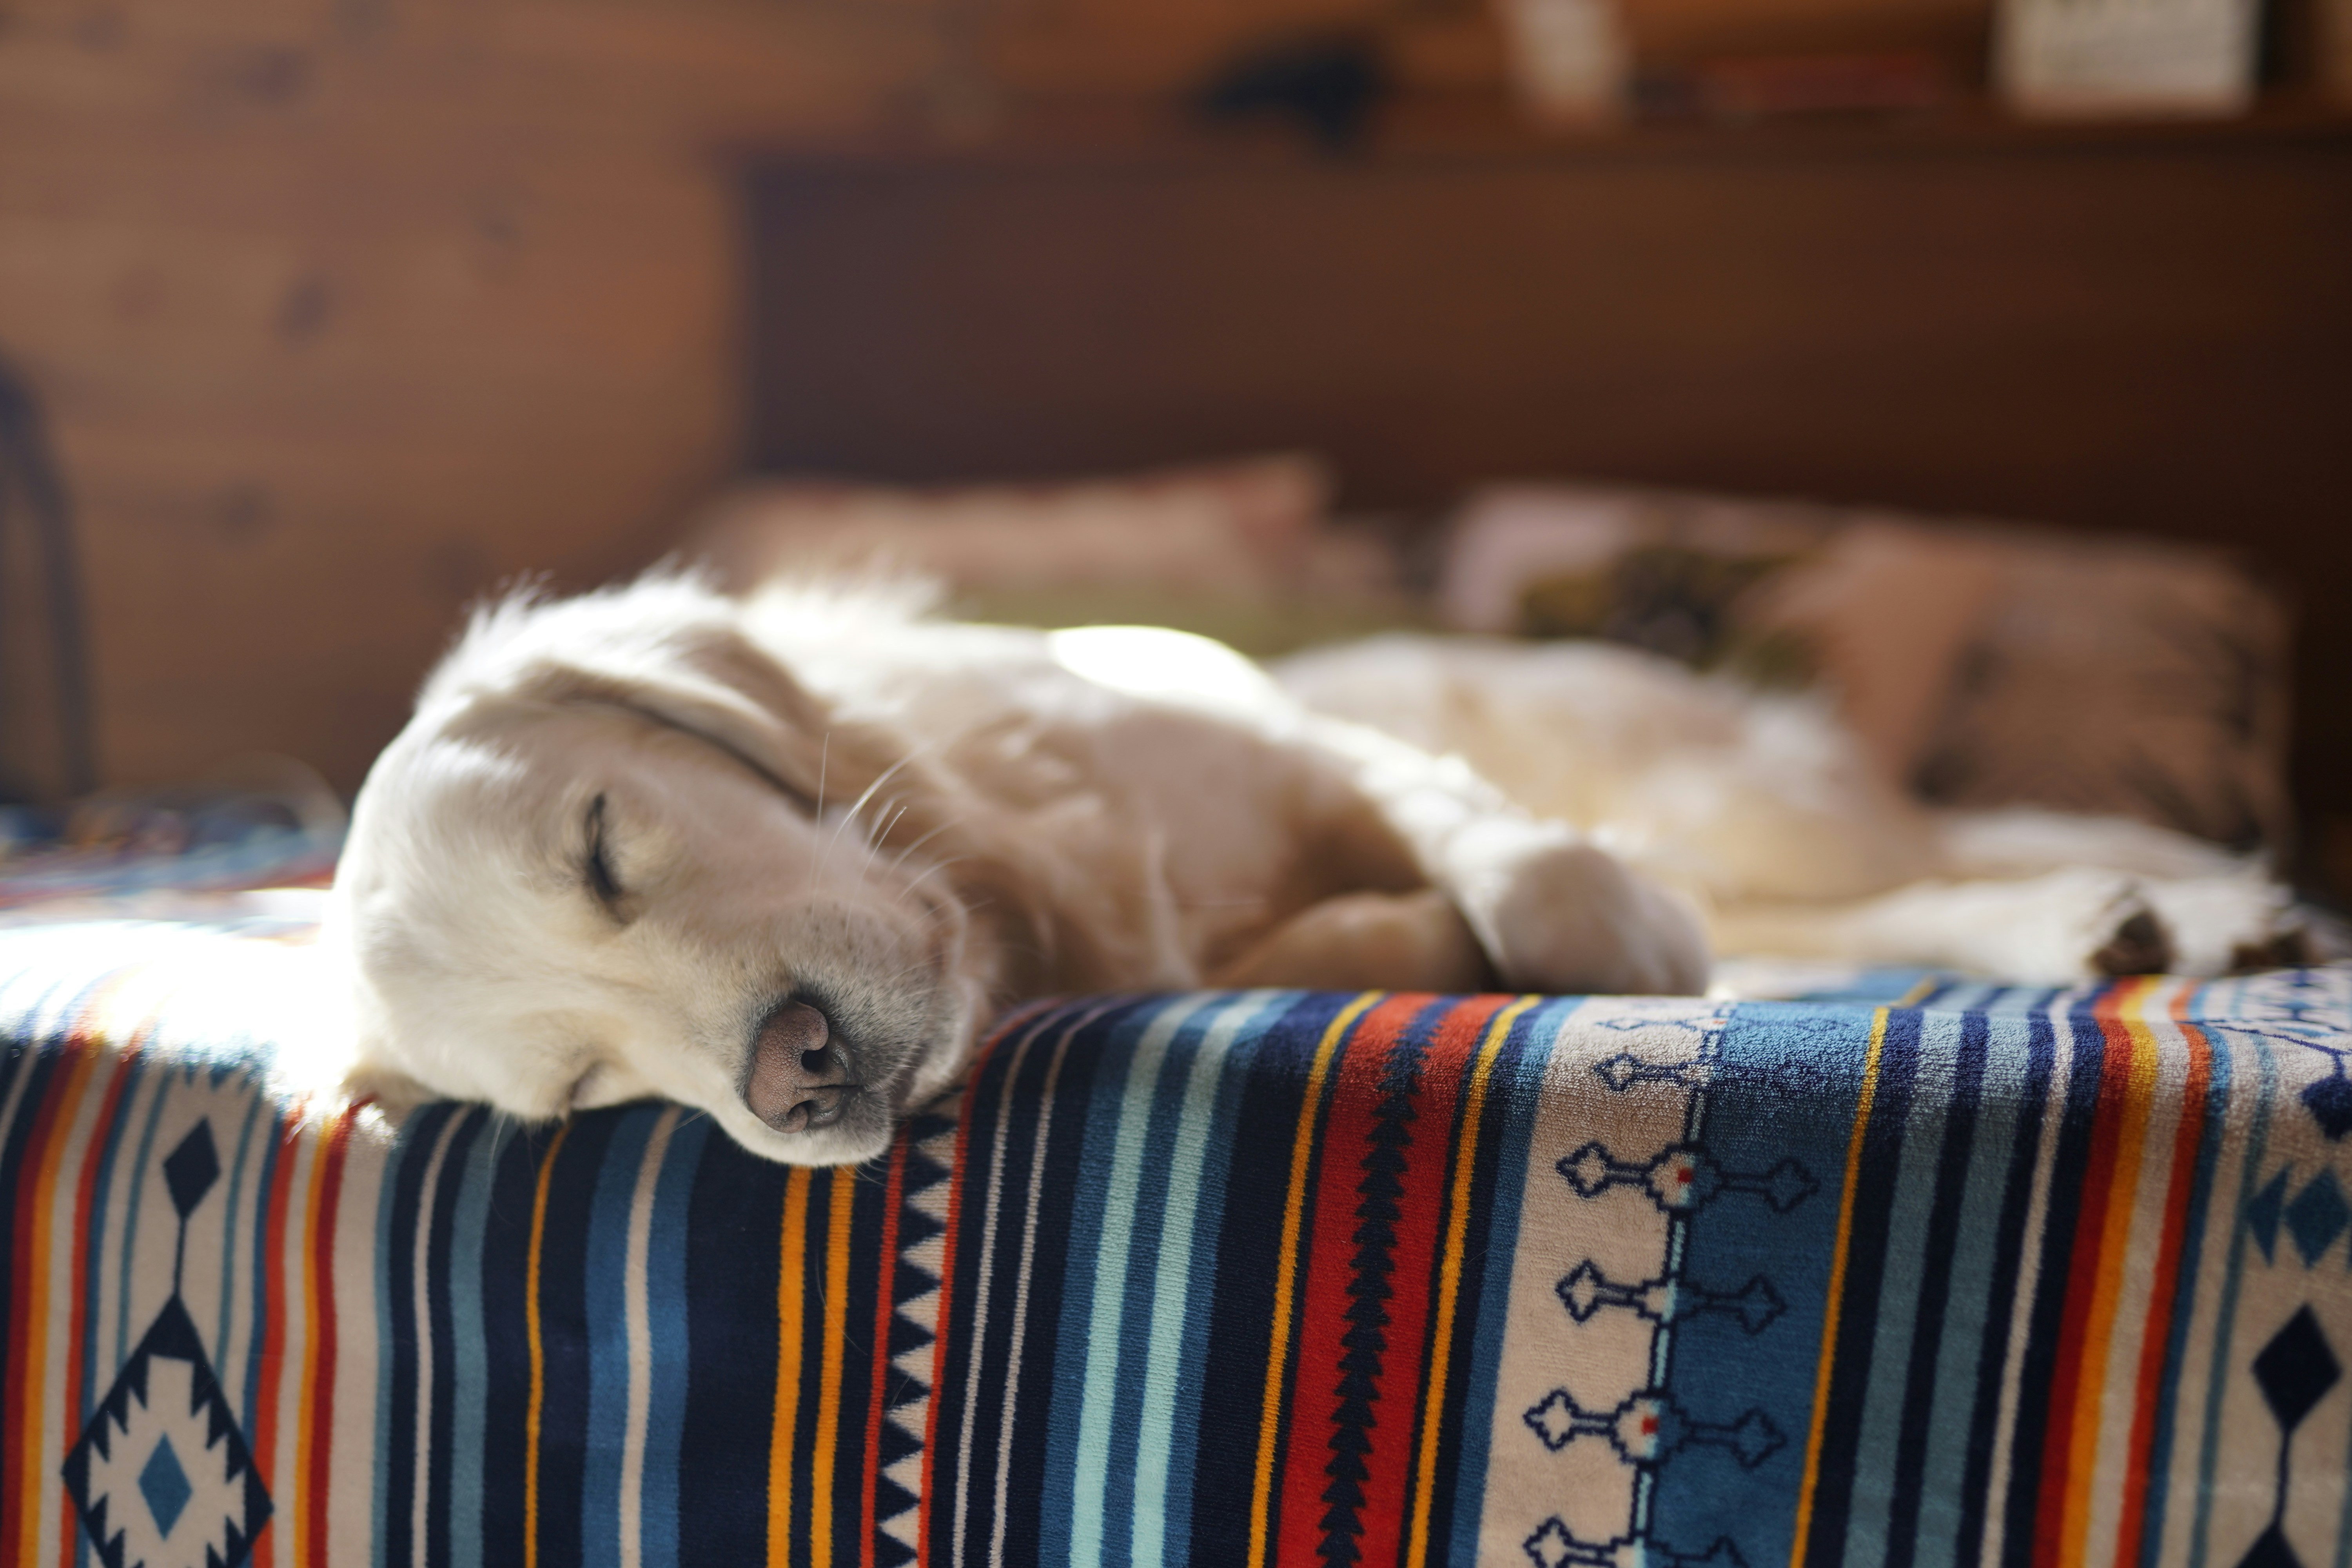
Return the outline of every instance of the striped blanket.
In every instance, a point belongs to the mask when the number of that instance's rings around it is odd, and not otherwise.
[[[117,923],[0,932],[1,1565],[158,1567],[981,1564],[1535,1564],[1538,1568],[2342,1568],[2352,1555],[2352,969],[2282,972],[2212,984],[2147,979],[2066,994],[1867,976],[1841,994],[1779,1001],[1225,994],[1066,1001],[1004,1019],[966,1085],[865,1169],[793,1170],[756,1162],[694,1115],[647,1103],[530,1128],[463,1105],[428,1108],[399,1127],[271,1099],[268,1063],[300,1031],[299,943]]]

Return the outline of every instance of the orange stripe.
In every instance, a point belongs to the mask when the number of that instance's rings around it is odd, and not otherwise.
[[[338,1350],[333,1278],[341,1194],[347,1152],[359,1106],[344,1110],[324,1136],[324,1146],[314,1168],[322,1173],[316,1184],[317,1203],[310,1215],[311,1236],[310,1265],[313,1316],[306,1364],[305,1447],[306,1503],[310,1515],[305,1541],[307,1568],[323,1568],[326,1562]]]
[[[2168,1356],[2199,1150],[2201,1144],[2211,1067],[2210,1043],[2188,1018],[2188,999],[2195,988],[2184,985],[2174,996],[2170,1013],[2190,1053],[2180,1121],[2174,1141],[2170,1187],[2166,1206],[2165,1228],[2151,1291],[2147,1330],[2142,1345],[2134,1423],[2127,1451],[2122,1517],[2116,1560],[2120,1568],[2137,1568],[2147,1522],[2146,1502],[2161,1382]]]
[[[1853,1215],[1859,1186],[1861,1157],[1873,1109],[1881,1059],[1891,1008],[1880,1007],[1874,1014],[1848,1150],[1816,1374],[1816,1394],[1806,1449],[1790,1563],[1791,1568],[1804,1568],[1819,1474],[1851,1241]]]
[[[17,1351],[8,1381],[5,1430],[11,1435],[6,1496],[18,1500],[50,1495],[47,1477],[37,1480],[23,1474],[27,1460],[45,1470],[48,1461],[40,1443],[47,1410],[43,1391],[49,1352],[46,1339],[54,1189],[70,1121],[68,1104],[77,1108],[99,1054],[78,1035],[68,1043],[63,1088],[46,1088],[32,1133],[39,1151],[36,1174],[28,1184],[19,1177],[23,1215],[31,1222],[19,1229],[17,1274],[10,1282],[15,1298]],[[16,1508],[16,1545],[11,1560],[28,1563],[36,1557],[42,1509],[37,1505]]]
[[[830,1170],[830,1211],[828,1215],[821,1380],[811,1489],[810,1527],[812,1568],[832,1568],[835,1540],[834,1500],[849,1289],[849,1245],[857,1169],[835,1166]]]
[[[541,1300],[543,1246],[550,1190],[555,1163],[572,1124],[567,1121],[557,1131],[541,1160],[537,1180],[527,1266],[526,1323],[530,1377],[526,1425],[524,1554],[526,1568],[536,1568],[539,1557],[539,1516],[540,1450],[545,1392],[545,1375]]]
[[[1385,994],[1375,991],[1359,994],[1330,1022],[1313,1059],[1296,1131],[1281,1244],[1277,1250],[1277,1274],[1266,1376],[1263,1392],[1255,1473],[1251,1505],[1250,1565],[1259,1568],[1267,1562],[1274,1473],[1281,1426],[1282,1392],[1287,1380],[1293,1329],[1298,1245],[1303,1221],[1307,1172],[1331,1061],[1347,1031]]]
[[[1427,1559],[1430,1504],[1434,1496],[1439,1430],[1447,1383],[1478,1136],[1492,1067],[1517,1020],[1541,999],[1536,995],[1522,996],[1494,1017],[1475,1062],[1453,1156],[1456,1163],[1447,1225],[1441,1250],[1441,1275],[1423,1407],[1417,1433],[1413,1517],[1407,1554],[1408,1568],[1423,1568]]]
[[[2086,1556],[2111,1344],[2119,1307],[2157,1072],[2155,1044],[2147,1025],[2131,1013],[2154,981],[2130,981],[2097,1008],[2103,1021],[2120,1027],[2122,1037],[2108,1044],[2122,1057],[2115,1110],[2119,1120],[2105,1211],[2097,1237],[2092,1294],[2084,1321],[2068,1450],[2060,1552],[2061,1568],[2080,1568]]]
[[[812,1170],[800,1166],[790,1173],[786,1182],[780,1247],[778,1353],[769,1469],[769,1526],[767,1557],[768,1568],[789,1568],[793,1507],[793,1470],[804,1337],[804,1302],[807,1214]]]

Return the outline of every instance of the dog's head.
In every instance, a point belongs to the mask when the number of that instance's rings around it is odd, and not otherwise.
[[[653,1095],[703,1109],[752,1152],[803,1164],[863,1161],[886,1147],[895,1114],[937,1095],[956,1075],[982,1023],[992,977],[990,946],[940,872],[954,824],[921,760],[870,727],[845,726],[740,629],[735,606],[684,582],[658,580],[557,605],[514,601],[484,613],[425,688],[412,722],[374,765],[356,802],[329,940],[352,965],[361,1050],[352,1085],[400,1099],[427,1094],[475,1100],[531,1120]]]

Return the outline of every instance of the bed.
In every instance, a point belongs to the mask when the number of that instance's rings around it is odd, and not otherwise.
[[[965,1083],[865,1168],[810,1172],[761,1163],[677,1107],[636,1104],[537,1127],[446,1104],[404,1121],[289,1096],[281,1069],[319,1042],[314,892],[179,894],[164,885],[41,921],[0,916],[0,1563],[158,1568],[1004,1564],[1506,1564],[1512,1568],[2340,1568],[2352,1560],[2351,966],[2024,991],[1930,973],[1745,966],[1705,999],[1231,993],[1047,1001],[1001,1019]],[[2341,280],[2311,235],[2342,232],[2340,132],[1972,135],[1451,150],[1347,164],[1160,153],[770,162],[748,176],[750,466],[916,480],[1104,469],[1303,445],[1335,458],[1353,508],[1425,510],[1493,476],[1571,472],[2250,537],[2325,598],[2343,553],[2304,526],[2343,488]],[[2340,805],[2338,668],[2326,626],[2304,647],[2306,781]],[[2244,330],[2209,342],[2218,298]]]
[[[1001,1020],[967,1082],[866,1168],[798,1171],[759,1162],[676,1106],[636,1104],[533,1128],[464,1105],[432,1106],[391,1129],[366,1108],[317,1110],[273,1092],[271,1071],[318,1016],[305,896],[283,893],[167,920],[88,920],[0,930],[0,1244],[11,1262],[0,1315],[0,1552],[9,1562],[121,1564],[1288,1563],[1583,1564],[2176,1563],[2321,1568],[2352,1547],[2351,1242],[2343,1138],[2352,1128],[2352,968],[2025,992],[1927,975],[1748,966],[1717,999],[1226,993],[1043,1002]]]

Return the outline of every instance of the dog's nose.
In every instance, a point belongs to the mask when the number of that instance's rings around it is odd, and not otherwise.
[[[847,1056],[833,1034],[824,1012],[803,1002],[789,999],[767,1017],[755,1037],[751,1071],[743,1090],[748,1106],[764,1123],[782,1132],[797,1132],[824,1127],[838,1120],[860,1087],[851,1080]]]

